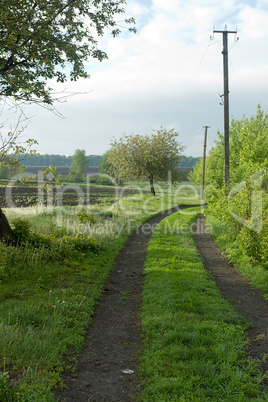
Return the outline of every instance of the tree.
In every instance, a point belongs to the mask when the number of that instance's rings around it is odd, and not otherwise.
[[[20,129],[20,120],[19,120],[14,130],[9,132],[5,138],[0,132],[0,174],[1,174],[0,178],[4,178],[4,174],[7,170],[16,169],[20,168],[19,162],[25,154],[31,155],[35,155],[36,151],[32,149],[33,145],[37,144],[37,141],[30,139],[26,141],[22,142],[20,140],[23,135],[23,130]],[[8,242],[16,243],[17,239],[8,222],[8,221],[1,208],[0,209],[0,240],[4,240]]]
[[[200,157],[184,156],[181,161],[180,166],[181,167],[191,167],[191,168],[199,161]]]
[[[99,168],[99,172],[105,174],[106,174],[110,173],[111,165],[111,164],[108,160],[108,153],[109,151],[105,152],[107,153],[104,153],[99,161],[99,165],[98,163]]]
[[[88,166],[88,158],[86,157],[85,150],[83,150],[77,149],[73,157],[72,163],[70,167],[70,175],[74,177],[75,181],[83,179],[82,178],[86,173]]]
[[[69,78],[75,81],[80,78],[90,77],[85,68],[85,62],[92,58],[101,61],[107,57],[106,53],[98,48],[98,43],[96,38],[103,35],[106,28],[110,29],[113,37],[120,33],[116,19],[118,15],[124,13],[125,0],[24,0],[2,0],[0,10],[0,99],[9,97],[15,101],[41,103],[45,105],[52,105],[55,100],[51,86],[48,85],[48,81],[54,79],[62,83]],[[15,237],[2,210],[0,210],[0,239],[16,242]],[[8,138],[4,148],[0,149],[0,160],[6,154],[9,142],[16,147],[16,142]],[[134,24],[134,18],[124,20],[126,24]],[[129,31],[136,31],[132,26]]]
[[[102,155],[88,155],[87,157],[89,162],[89,166],[99,167],[98,166],[100,161],[102,157],[100,156]]]
[[[266,115],[258,105],[256,116],[253,116],[249,119],[244,117],[240,120],[231,119],[230,128],[230,185],[233,186],[255,173],[259,171],[268,172],[268,112]],[[212,186],[217,189],[224,188],[224,138],[222,133],[218,132],[218,137],[215,143],[214,147],[212,147],[206,160],[206,167],[205,184]],[[190,179],[197,184],[201,184],[202,170],[202,159],[195,165],[193,172],[190,175]]]
[[[174,129],[168,130],[161,128],[158,130],[153,130],[152,134],[144,136],[138,135],[126,135],[117,140],[112,141],[111,148],[108,153],[108,162],[111,163],[111,172],[117,180],[142,179],[147,178],[150,183],[151,193],[155,196],[154,180],[167,180],[169,176],[174,180],[178,179],[180,174],[179,170],[179,166],[184,148],[181,144],[177,142],[178,133]]]
[[[55,79],[62,83],[66,81],[69,73],[70,79],[75,81],[79,78],[88,78],[89,76],[83,63],[91,57],[100,61],[108,57],[106,53],[98,48],[96,37],[104,34],[105,28],[109,28],[113,36],[119,35],[120,31],[115,19],[116,15],[124,13],[123,7],[125,0],[111,1],[107,0],[4,0],[1,3],[0,16],[0,96],[11,96],[18,100],[40,102],[48,104],[53,104],[52,89],[47,84],[47,80]],[[125,20],[126,24],[133,24],[133,18]],[[132,26],[131,31],[136,31]]]

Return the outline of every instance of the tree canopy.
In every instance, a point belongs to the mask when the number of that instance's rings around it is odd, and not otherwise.
[[[258,105],[256,115],[249,118],[244,117],[240,120],[231,119],[230,128],[230,185],[232,186],[242,181],[246,178],[255,173],[260,171],[264,172],[268,172],[268,113],[265,113]],[[215,143],[214,147],[212,147],[206,160],[206,165],[205,184],[220,189],[224,186],[224,138],[222,133],[218,132],[218,138]],[[200,158],[193,171],[190,175],[191,180],[197,184],[201,184],[203,158]]]
[[[77,149],[73,157],[72,163],[70,167],[70,175],[73,175],[75,178],[80,179],[85,174],[88,167],[88,160],[85,153],[85,150],[83,150]]]
[[[108,152],[105,152],[100,159],[98,165],[100,174],[101,173],[106,174],[110,172],[111,164],[108,160]]]
[[[224,138],[222,133],[218,133],[218,137],[206,160],[205,187],[205,196],[207,204],[206,214],[210,222],[217,222],[217,232],[216,236],[230,256],[233,262],[244,265],[249,263],[252,268],[257,264],[264,267],[268,267],[268,139],[268,115],[258,105],[256,115],[249,118],[244,117],[240,120],[233,119],[230,124],[230,187],[225,187],[224,176]],[[202,159],[196,165],[190,176],[192,181],[197,184],[201,184],[202,172]]]
[[[107,57],[106,53],[98,47],[97,37],[103,36],[106,28],[110,29],[113,36],[119,35],[120,31],[117,21],[118,15],[123,14],[125,0],[21,0],[2,0],[0,10],[0,98],[10,98],[20,102],[31,102],[52,105],[55,98],[52,89],[48,84],[49,80],[55,79],[62,83],[68,79],[75,80],[89,77],[84,64],[91,58],[101,61]],[[0,161],[5,157],[9,149],[11,153],[24,154],[28,152],[28,145],[32,144],[31,140],[22,148],[17,148],[17,134],[11,133],[7,139],[3,138],[0,148]],[[0,239],[10,240],[16,242],[16,238],[2,210],[0,208]],[[134,18],[125,19],[125,24],[130,24],[129,30],[135,31],[132,25],[135,23]]]
[[[199,161],[200,157],[184,156],[181,161],[180,163],[180,167],[192,167]]]
[[[69,76],[71,80],[76,80],[81,77],[85,78],[89,76],[83,64],[91,57],[100,61],[108,57],[106,53],[98,47],[97,37],[104,35],[105,28],[109,28],[114,37],[120,33],[116,19],[118,15],[124,13],[125,0],[111,1],[107,0],[2,0],[0,10],[0,96],[13,96],[15,99],[53,104],[52,89],[47,86],[47,81],[54,78],[59,82],[65,82]],[[131,19],[124,20],[126,24],[133,24],[135,20]],[[135,31],[131,26],[130,30]]]
[[[179,179],[179,166],[184,148],[181,144],[177,142],[178,133],[173,129],[169,130],[161,128],[158,130],[154,131],[149,135],[142,136],[140,135],[124,135],[118,140],[113,140],[111,144],[111,148],[108,153],[108,161],[111,165],[110,172],[117,180],[121,181],[138,178],[142,179],[146,178],[150,181],[151,191],[155,196],[154,185],[154,180],[167,180],[169,176],[174,180]]]

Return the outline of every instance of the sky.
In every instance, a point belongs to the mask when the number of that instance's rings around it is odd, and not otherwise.
[[[125,8],[126,12],[125,17],[135,17],[138,32],[134,35],[123,28],[120,36],[113,38],[109,32],[99,40],[100,48],[107,52],[109,59],[101,63],[93,60],[87,62],[87,70],[92,77],[87,80],[81,79],[74,83],[68,82],[61,85],[54,84],[56,91],[65,90],[76,94],[65,103],[56,104],[56,109],[63,117],[58,116],[47,110],[38,106],[27,106],[24,111],[30,120],[25,131],[26,135],[38,141],[37,151],[41,153],[73,155],[76,149],[84,149],[87,155],[94,154],[101,155],[108,150],[112,139],[118,139],[124,134],[134,134],[145,135],[161,127],[169,129],[175,128],[179,135],[179,140],[185,147],[185,154],[189,156],[199,156],[203,155],[204,125],[211,126],[208,130],[208,150],[212,147],[217,135],[217,131],[224,132],[224,109],[222,104],[223,80],[222,34],[218,33],[213,34],[213,30],[237,30],[237,34],[228,34],[229,56],[229,92],[230,118],[240,119],[244,116],[248,117],[255,115],[258,103],[267,112],[268,102],[268,0],[220,0],[129,0]]]

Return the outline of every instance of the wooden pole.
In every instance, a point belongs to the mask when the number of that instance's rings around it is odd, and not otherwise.
[[[203,199],[204,189],[205,171],[205,163],[206,155],[207,137],[207,129],[211,127],[209,126],[204,126],[205,129],[204,140],[203,158],[203,163],[202,178],[201,195],[201,199]]]
[[[223,31],[223,62],[224,84],[224,141],[225,145],[224,154],[224,169],[225,185],[227,189],[229,186],[229,91],[228,68],[228,38],[227,31]]]
[[[224,179],[226,188],[230,187],[229,186],[229,94],[228,71],[228,33],[237,34],[237,31],[229,31],[226,29],[221,31],[215,30],[212,32],[217,33],[222,33],[223,37],[223,52],[222,50],[223,58],[223,64],[224,86],[224,142],[225,146],[224,151]]]

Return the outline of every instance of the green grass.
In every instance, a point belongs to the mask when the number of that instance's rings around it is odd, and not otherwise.
[[[233,263],[243,276],[249,280],[253,286],[261,291],[265,299],[268,300],[268,273],[267,266],[258,263],[251,258],[247,255],[246,251],[241,244],[241,242],[237,241],[235,236],[233,232],[223,223],[219,221],[216,217],[210,215],[206,217],[206,222],[209,223],[210,229],[211,234],[213,238],[219,245],[231,263]]]
[[[206,270],[196,249],[190,232],[185,229],[190,226],[196,216],[177,213],[162,221],[150,240],[145,268],[145,280],[143,294],[142,322],[144,341],[144,348],[140,363],[140,374],[143,385],[141,401],[239,401],[261,401],[268,400],[268,395],[261,387],[261,377],[257,363],[246,356],[247,341],[245,334],[247,324],[228,302],[222,297],[214,281]],[[178,232],[166,230],[171,227],[178,227]],[[178,221],[182,228],[180,231]]]
[[[99,298],[108,275],[113,265],[114,260],[125,239],[121,236],[117,241],[101,250],[97,253],[89,253],[78,259],[76,253],[67,260],[42,263],[31,267],[31,261],[22,263],[16,274],[3,281],[0,285],[1,298],[0,311],[1,320],[0,329],[1,347],[0,362],[10,374],[10,378],[16,382],[20,379],[19,385],[15,387],[15,391],[19,396],[19,401],[27,401],[54,400],[51,390],[56,384],[61,384],[60,375],[64,364],[63,359],[79,352],[82,347],[85,333],[94,310],[95,301]],[[70,369],[74,362],[70,361]]]
[[[55,401],[52,388],[61,384],[60,375],[66,363],[71,371],[75,370],[76,360],[73,356],[77,355],[82,347],[85,333],[94,311],[95,302],[99,297],[118,253],[138,225],[154,215],[179,203],[180,199],[175,189],[166,188],[155,197],[147,194],[140,194],[130,197],[126,197],[111,205],[108,201],[104,204],[87,207],[81,213],[81,207],[4,209],[9,221],[19,217],[26,218],[32,225],[32,230],[44,238],[44,244],[39,249],[27,242],[23,247],[17,248],[0,245],[0,369],[4,374],[0,375],[0,401]],[[77,236],[82,235],[97,237],[102,246],[98,251],[81,252],[64,246],[61,241],[68,235]],[[192,193],[186,187],[180,194],[182,202],[196,204],[199,200],[196,194],[191,198]],[[96,221],[93,225],[85,219],[83,223],[80,218],[95,213]],[[67,243],[72,246],[70,238]],[[122,293],[122,301],[126,296]]]

